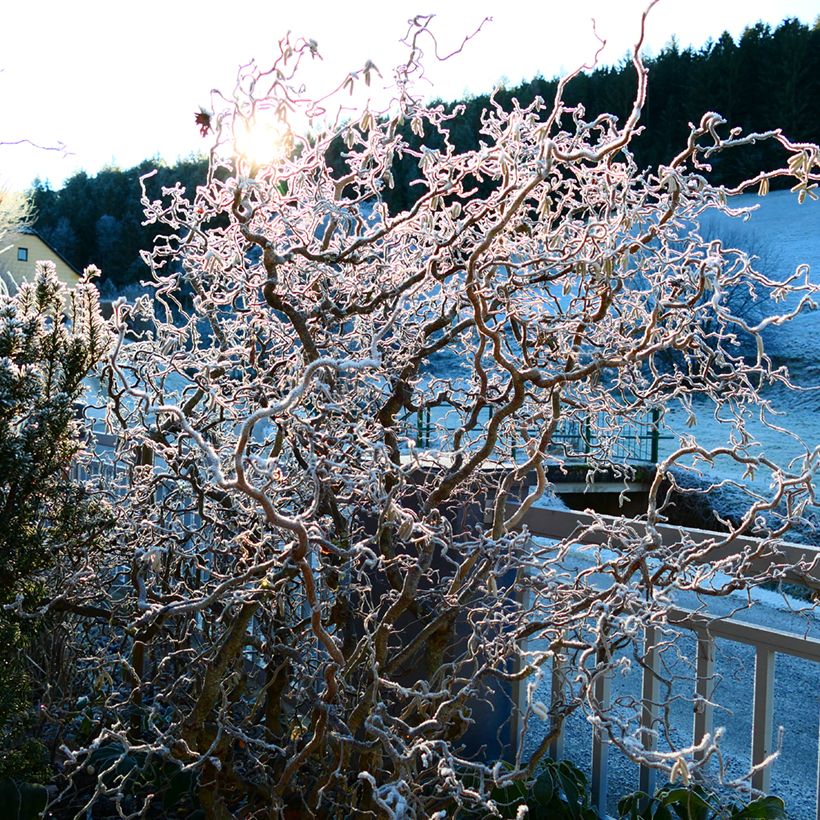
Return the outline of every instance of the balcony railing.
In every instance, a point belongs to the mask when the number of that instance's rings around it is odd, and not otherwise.
[[[713,733],[715,701],[715,640],[722,639],[751,646],[755,653],[754,684],[751,739],[752,789],[762,792],[770,791],[771,768],[759,766],[773,753],[774,673],[777,654],[786,654],[820,663],[820,639],[704,612],[675,608],[668,611],[668,626],[693,632],[696,638],[694,713],[692,732],[693,746]],[[741,552],[757,556],[749,561],[749,571],[753,573],[772,565],[773,561],[800,568],[787,573],[785,579],[815,591],[820,590],[820,547],[778,541],[776,549],[763,548],[759,539],[737,537],[711,550],[709,559],[716,562]],[[641,719],[642,739],[646,749],[653,749],[659,717],[659,686],[661,669],[658,648],[661,642],[660,629],[650,626],[644,630],[643,666],[641,692]],[[532,508],[522,522],[534,536],[560,540],[578,538],[577,544],[604,544],[606,535],[585,533],[593,518],[588,514],[572,511]],[[607,803],[609,743],[602,732],[594,730],[591,751],[592,788],[594,805],[604,813]],[[674,545],[685,539],[692,545],[723,537],[712,532],[661,525],[656,528],[664,545]],[[567,671],[560,662],[553,662],[551,699],[554,706],[562,702]],[[594,699],[604,708],[610,704],[610,675],[599,675],[595,683]],[[650,794],[654,792],[656,770],[642,765],[640,773],[640,789]],[[554,721],[551,730],[558,730],[550,751],[555,760],[563,756],[563,726]],[[519,713],[523,713],[526,684],[520,682],[513,698]],[[816,758],[816,817],[820,820],[820,761]],[[633,521],[629,524],[640,535],[646,528],[641,522]],[[617,520],[607,516],[597,516],[602,519]]]
[[[562,420],[551,439],[550,450],[572,459],[581,461],[598,451],[604,451],[611,460],[646,463],[657,463],[660,441],[670,437],[660,433],[661,411],[656,407],[649,415],[626,425],[613,425],[604,413],[599,413],[595,421],[590,417]],[[440,404],[406,415],[401,425],[404,436],[418,448],[424,450],[447,449],[462,422],[451,405]],[[481,410],[475,431],[465,436],[466,443],[476,439],[492,416],[492,408],[487,407]],[[513,461],[523,460],[526,451],[519,445],[510,444],[509,451]],[[530,436],[536,436],[536,431],[530,431]]]

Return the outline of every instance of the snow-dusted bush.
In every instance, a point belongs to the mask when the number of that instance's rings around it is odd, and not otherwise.
[[[781,569],[752,573],[748,554],[712,570],[709,552],[722,541],[664,547],[654,528],[666,517],[660,494],[663,474],[691,456],[732,458],[771,476],[769,492],[743,486],[738,532],[779,537],[811,497],[813,453],[779,469],[755,446],[745,422],[767,412],[760,388],[789,378],[768,359],[759,340],[764,325],[789,318],[771,315],[755,324],[733,312],[729,294],[750,284],[778,297],[796,295],[790,315],[808,306],[814,290],[804,270],[779,283],[756,271],[746,254],[703,239],[694,226],[707,211],[732,212],[730,196],[791,175],[800,198],[810,193],[818,174],[818,147],[792,143],[778,131],[746,135],[707,112],[666,166],[638,169],[629,154],[645,101],[646,73],[637,48],[635,105],[625,122],[564,105],[562,83],[554,100],[485,111],[480,149],[456,155],[446,137],[459,112],[423,103],[413,84],[429,20],[415,20],[390,107],[327,126],[330,101],[298,88],[299,64],[315,56],[314,42],[286,39],[272,69],[244,68],[233,96],[215,96],[213,114],[198,117],[214,138],[208,182],[193,192],[174,187],[144,204],[147,218],[173,232],[149,256],[156,296],[116,305],[113,323],[119,340],[102,377],[110,395],[108,420],[125,466],[117,529],[106,561],[90,563],[73,593],[111,609],[91,653],[95,670],[91,742],[67,747],[80,775],[106,749],[93,796],[135,814],[162,796],[138,759],[196,775],[196,799],[210,818],[276,815],[289,804],[308,816],[450,816],[459,806],[488,812],[495,785],[531,777],[546,749],[548,731],[533,758],[504,768],[461,745],[480,702],[516,679],[537,678],[557,653],[573,663],[571,694],[562,711],[583,710],[633,756],[663,769],[675,759],[642,748],[636,720],[616,719],[591,695],[595,679],[618,664],[615,649],[639,655],[644,624],[663,627],[672,592],[685,587],[710,595],[761,582]],[[613,456],[616,434],[674,401],[689,407],[694,394],[706,395],[734,432],[721,454],[688,438],[662,463],[645,511],[646,538],[625,522],[608,532],[596,571],[572,575],[562,567],[572,541],[535,549],[517,525],[548,488],[546,466],[578,459],[627,477],[631,468]],[[709,158],[762,139],[781,147],[784,165],[726,191],[708,182]],[[383,201],[397,161],[413,155],[421,171],[418,200],[409,210],[391,214]],[[429,407],[438,425],[435,451],[420,452],[410,416]],[[283,147],[264,163],[243,153],[247,136],[262,127]],[[788,499],[786,518],[761,533],[759,512]],[[580,452],[555,434],[572,425],[590,432]],[[413,149],[404,135],[406,125],[444,147]],[[526,703],[521,728],[550,715],[542,703]],[[373,78],[370,64],[341,83],[340,92]],[[346,171],[333,170],[327,156],[343,140]],[[749,337],[758,346],[757,360],[743,359],[736,342]],[[674,369],[656,367],[660,353],[681,351]],[[289,125],[302,118],[315,124],[309,139]],[[494,181],[486,196],[475,193],[476,180]]]
[[[22,284],[14,296],[0,293],[0,749],[0,780],[8,776],[43,777],[45,751],[28,732],[33,694],[49,699],[60,684],[38,680],[43,667],[29,662],[33,656],[41,659],[42,622],[31,614],[47,601],[53,614],[66,609],[56,603],[49,585],[73,573],[72,563],[86,561],[108,520],[102,508],[68,472],[81,446],[83,431],[77,419],[77,403],[83,394],[83,380],[106,352],[111,337],[100,315],[96,291],[88,275],[69,296],[51,262],[37,262],[34,282]],[[55,629],[61,616],[55,615],[46,621]]]

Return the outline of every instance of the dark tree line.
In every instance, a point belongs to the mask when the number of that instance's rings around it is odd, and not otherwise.
[[[140,256],[140,251],[151,249],[158,231],[157,225],[144,226],[139,183],[140,177],[156,169],[156,174],[145,183],[150,196],[159,199],[162,187],[171,187],[178,182],[191,194],[206,179],[207,159],[184,159],[169,167],[156,160],[147,160],[128,170],[106,168],[91,178],[83,171],[69,178],[61,190],[54,191],[36,179],[33,189],[33,200],[37,216],[35,229],[79,270],[92,262],[102,268],[104,290],[118,290],[145,277],[147,270]]]
[[[774,29],[762,22],[745,30],[737,43],[727,32],[700,49],[680,49],[674,41],[646,63],[650,71],[648,100],[641,119],[647,130],[630,146],[640,167],[653,167],[672,158],[685,144],[689,122],[698,120],[704,111],[716,111],[745,132],[765,130],[780,126],[793,140],[820,142],[820,116],[816,105],[820,97],[820,22],[810,26],[789,18]],[[143,227],[137,178],[157,166],[155,162],[147,161],[127,171],[108,169],[91,178],[83,172],[71,178],[59,192],[35,182],[34,195],[40,233],[79,268],[92,262],[102,267],[106,279],[115,289],[140,280],[145,272],[138,251],[152,247],[157,227]],[[448,138],[458,153],[478,147],[482,113],[494,102],[509,111],[515,99],[527,107],[538,95],[549,102],[554,97],[558,81],[537,77],[518,86],[444,105],[449,111],[463,105],[463,111],[449,123]],[[567,88],[565,99],[568,104],[583,102],[588,119],[604,111],[627,117],[635,88],[634,68],[628,60],[618,67],[603,67],[574,79]],[[732,184],[756,170],[775,165],[774,147],[767,142],[721,157],[710,171],[713,183]],[[393,186],[384,190],[384,197],[393,212],[409,207],[417,195],[412,182],[420,176],[417,158],[406,152],[392,167]],[[151,183],[152,191],[179,181],[190,191],[205,180],[206,160],[185,160],[173,166],[160,166]],[[402,135],[412,149],[424,144],[431,148],[444,147],[440,134],[415,135],[407,122]],[[330,147],[332,165],[341,174],[345,167],[346,146],[340,139]],[[479,193],[485,193],[490,182],[475,180]]]

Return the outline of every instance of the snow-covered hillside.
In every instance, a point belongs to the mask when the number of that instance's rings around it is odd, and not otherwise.
[[[764,198],[751,195],[736,198],[731,205],[740,207],[757,206],[748,221],[713,215],[702,227],[704,234],[720,237],[727,243],[759,256],[759,268],[773,278],[783,278],[794,272],[798,265],[809,264],[811,281],[820,285],[820,201],[808,200],[800,206],[795,195],[787,191],[778,191]],[[776,364],[786,365],[795,383],[805,389],[796,394],[780,388],[770,388],[763,394],[781,414],[776,420],[785,432],[778,433],[752,421],[750,428],[760,439],[768,456],[780,464],[805,452],[804,442],[808,448],[820,447],[820,360],[818,354],[820,335],[820,311],[805,311],[784,326],[768,328],[764,335],[767,350]],[[697,422],[692,429],[686,426],[687,412],[672,403],[667,409],[666,422],[672,432],[693,434],[701,445],[712,447],[725,443],[729,426],[716,422],[709,403],[702,401],[693,405]],[[710,471],[719,475],[739,477],[743,470],[728,460],[718,460]],[[668,453],[675,442],[666,440],[660,454]],[[759,310],[773,309],[764,305]]]

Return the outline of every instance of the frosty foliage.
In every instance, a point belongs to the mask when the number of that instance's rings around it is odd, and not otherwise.
[[[710,555],[725,539],[665,548],[654,530],[667,516],[664,487],[672,467],[724,455],[769,478],[769,489],[737,483],[747,511],[733,530],[776,540],[813,500],[814,448],[790,465],[771,464],[746,429],[747,419],[769,413],[761,389],[790,380],[765,354],[760,333],[811,306],[815,288],[802,268],[780,283],[758,271],[743,252],[703,238],[694,227],[707,211],[732,212],[729,196],[791,176],[797,196],[811,195],[818,178],[818,147],[792,143],[780,131],[745,135],[708,111],[666,166],[640,170],[629,153],[645,102],[646,74],[637,46],[633,112],[624,122],[563,104],[561,83],[556,99],[484,112],[480,149],[456,155],[447,130],[460,111],[423,103],[414,85],[430,19],[416,17],[407,36],[407,59],[396,71],[392,106],[327,125],[337,92],[315,99],[299,85],[299,65],[317,54],[312,41],[285,39],[273,68],[243,67],[234,94],[214,96],[212,159],[207,183],[195,191],[167,188],[161,200],[144,199],[146,219],[171,230],[149,255],[154,296],[116,305],[112,327],[118,339],[101,378],[109,394],[107,425],[119,440],[118,520],[105,558],[88,565],[79,595],[105,604],[87,660],[91,702],[89,739],[65,746],[79,778],[101,750],[112,750],[92,792],[73,804],[79,817],[97,800],[135,817],[163,799],[136,759],[195,776],[196,798],[209,818],[279,816],[287,805],[309,816],[429,817],[436,812],[487,811],[495,785],[531,777],[548,746],[549,723],[534,757],[502,767],[461,742],[482,699],[546,671],[556,654],[572,665],[571,689],[561,712],[583,711],[632,756],[664,770],[701,765],[690,756],[644,749],[635,714],[614,716],[592,696],[596,679],[619,664],[614,652],[640,655],[643,625],[665,628],[665,613],[677,588],[718,596],[783,574],[778,560],[762,575],[743,554],[712,568]],[[562,564],[574,541],[535,547],[517,525],[548,488],[547,466],[577,461],[628,479],[633,468],[615,455],[614,437],[674,401],[689,407],[695,394],[708,396],[732,433],[720,453],[687,438],[658,468],[645,512],[646,536],[638,536],[626,519],[609,531],[594,572],[568,573]],[[784,163],[728,191],[708,183],[708,162],[755,139],[779,144]],[[421,170],[418,201],[409,210],[391,214],[382,199],[399,158],[411,153]],[[788,311],[752,322],[731,309],[736,288],[794,298]],[[243,136],[266,124],[281,144],[266,163],[242,154]],[[436,447],[422,452],[408,417],[432,407]],[[402,135],[405,122],[416,135],[439,134],[444,148],[413,150]],[[518,731],[548,715],[548,706],[526,700]],[[572,424],[589,431],[582,450],[556,433]],[[341,82],[338,93],[371,80],[370,64]],[[326,158],[340,139],[347,170],[339,175]],[[303,118],[314,124],[309,137],[289,127]],[[498,736],[509,741],[509,727],[497,708]],[[495,183],[486,197],[475,193],[477,179]],[[756,356],[741,355],[748,338]]]
[[[77,419],[77,404],[83,393],[83,380],[108,349],[112,337],[101,316],[91,270],[71,294],[61,285],[52,262],[37,262],[34,281],[23,283],[14,295],[0,293],[0,777],[43,777],[45,750],[29,734],[31,691],[42,691],[44,654],[40,651],[50,628],[59,633],[64,603],[56,592],[62,578],[74,606],[79,604],[82,595],[72,595],[70,578],[83,567],[100,543],[101,532],[110,522],[104,510],[68,472],[81,446],[82,429]],[[65,691],[59,679],[47,676],[47,686],[57,693]]]

